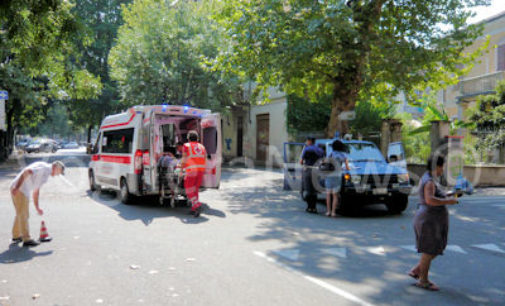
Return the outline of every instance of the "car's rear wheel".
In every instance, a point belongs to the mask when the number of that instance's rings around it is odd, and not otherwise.
[[[388,209],[388,211],[392,214],[400,214],[407,208],[408,204],[408,195],[394,195],[396,196],[392,196],[387,202],[386,205]]]
[[[131,204],[133,197],[133,196],[134,195],[130,194],[127,183],[125,178],[121,178],[120,185],[119,197],[121,202],[124,204]]]

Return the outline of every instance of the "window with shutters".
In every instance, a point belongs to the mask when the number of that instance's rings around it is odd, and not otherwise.
[[[505,44],[501,44],[503,45],[499,45],[497,49],[497,71],[505,71]]]

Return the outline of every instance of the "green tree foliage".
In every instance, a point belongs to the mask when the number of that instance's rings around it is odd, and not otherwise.
[[[140,104],[187,104],[215,109],[241,101],[238,79],[230,75],[206,69],[206,62],[214,60],[218,53],[218,46],[227,45],[227,41],[223,39],[222,31],[208,16],[220,6],[212,1],[170,1],[139,0],[123,8],[124,25],[119,29],[117,43],[112,49],[109,59],[113,79],[117,81],[122,101],[129,105]]]
[[[97,94],[101,89],[98,80],[86,70],[78,69],[75,65],[77,51],[73,42],[77,40],[86,41],[87,37],[81,34],[81,29],[71,12],[72,2],[63,0],[43,0],[37,1],[18,0],[14,1],[2,1],[0,5],[0,68],[0,88],[9,91],[9,99],[6,107],[8,130],[7,135],[0,135],[2,139],[1,154],[0,158],[5,157],[12,146],[11,140],[15,129],[26,126],[32,126],[38,124],[44,117],[49,99],[68,99],[89,97]]]
[[[495,89],[496,93],[492,95],[481,96],[478,98],[476,106],[470,110],[470,114],[469,121],[473,123],[479,138],[477,145],[480,148],[489,150],[501,147],[505,145],[505,82],[501,81]]]
[[[302,99],[295,95],[289,95],[287,101],[288,105],[287,112],[287,116],[288,132],[295,137],[301,132],[311,132],[324,130],[328,122],[331,109],[329,102],[329,97],[317,102],[311,102],[306,99]]]
[[[356,104],[355,113],[355,119],[350,122],[350,132],[354,135],[360,134],[365,137],[371,133],[380,131],[383,119],[388,118],[392,118],[395,112],[395,104],[391,103],[375,103],[367,101],[360,101]]]
[[[72,134],[72,129],[69,123],[67,108],[61,103],[56,103],[47,109],[47,114],[45,119],[41,124],[37,126],[36,134],[41,135],[45,135],[51,137],[66,137]]]
[[[73,10],[74,13],[86,27],[86,30],[93,39],[91,43],[84,43],[80,40],[76,42],[82,52],[79,62],[80,66],[85,68],[92,73],[100,77],[103,88],[100,95],[94,99],[78,99],[74,101],[69,105],[72,121],[74,125],[86,128],[88,131],[88,142],[90,142],[92,126],[99,125],[104,116],[119,110],[121,106],[119,102],[119,95],[116,84],[111,80],[109,71],[108,60],[109,53],[116,37],[118,28],[123,24],[121,13],[121,6],[132,2],[132,0],[78,0]]]
[[[479,53],[463,54],[464,48],[470,45],[481,32],[481,26],[466,24],[467,19],[471,14],[465,9],[478,5],[489,4],[488,0],[412,0],[408,1],[388,0],[326,0],[322,1],[302,0],[229,0],[216,18],[234,41],[232,47],[224,46],[218,65],[232,71],[244,71],[248,77],[258,83],[258,90],[271,86],[279,86],[288,93],[316,101],[326,95],[331,95],[331,113],[327,131],[330,136],[338,129],[345,131],[348,127],[339,121],[338,114],[353,109],[361,94],[378,93],[393,96],[402,90],[411,98],[415,89],[424,89],[431,83],[441,86],[455,82],[462,71],[458,69],[460,63],[470,64]]]

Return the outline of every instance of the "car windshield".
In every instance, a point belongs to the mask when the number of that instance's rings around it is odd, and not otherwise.
[[[384,158],[381,153],[375,145],[367,143],[347,143],[350,152],[348,156],[350,162],[385,162]]]

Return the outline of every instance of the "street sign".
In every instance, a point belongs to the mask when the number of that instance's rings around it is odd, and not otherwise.
[[[5,105],[5,100],[9,99],[8,98],[8,92],[6,91],[0,91],[0,130],[6,131],[7,129],[6,124]]]
[[[339,119],[343,121],[347,121],[354,120],[355,118],[355,111],[344,111],[339,114]]]
[[[8,100],[8,92],[6,91],[2,91],[4,90],[0,91],[0,100]]]

